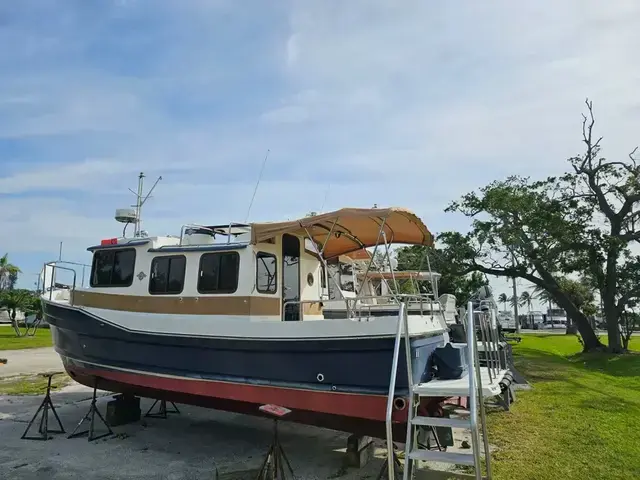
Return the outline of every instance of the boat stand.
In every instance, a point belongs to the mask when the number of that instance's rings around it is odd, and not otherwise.
[[[167,404],[166,400],[156,400],[153,404],[149,409],[144,417],[153,418],[167,419],[167,414],[172,413],[181,414],[178,408],[174,402],[169,402],[174,410],[167,410]],[[159,406],[158,411],[152,413],[152,411],[159,402]]]
[[[289,474],[291,479],[296,479],[293,470],[279,440],[278,429],[278,419],[283,417],[292,411],[288,409],[274,405],[262,405],[259,410],[274,417],[274,426],[272,442],[259,471],[256,480],[286,480]],[[285,464],[287,469],[285,471]]]
[[[21,439],[36,440],[47,440],[50,438],[49,433],[66,433],[52,402],[50,394],[52,379],[53,376],[65,373],[63,372],[51,372],[40,374],[40,375],[47,378],[47,384],[46,393],[42,403],[29,423],[21,438]],[[42,411],[42,416],[39,423],[39,428],[38,430],[40,435],[36,436],[28,436],[29,431],[38,416]],[[49,409],[53,413],[59,425],[59,429],[49,429]]]
[[[76,438],[88,434],[88,441],[97,440],[114,434],[109,425],[99,411],[96,404],[97,400],[97,394],[98,378],[96,378],[94,382],[93,395],[89,410],[78,424],[72,433],[66,438]],[[108,431],[100,435],[95,436],[95,418],[96,414]],[[78,430],[86,420],[90,420],[90,425],[88,429],[83,431],[78,432]]]
[[[289,461],[279,441],[278,432],[278,420],[274,419],[274,434],[272,443],[266,456],[256,479],[257,480],[286,480],[288,473],[290,473],[290,478],[295,478],[293,470]],[[286,464],[287,470],[285,471],[285,466]]]

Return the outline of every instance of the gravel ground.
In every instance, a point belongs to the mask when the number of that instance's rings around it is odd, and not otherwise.
[[[137,479],[177,480],[214,479],[217,467],[220,480],[253,479],[269,446],[272,433],[272,422],[267,419],[180,405],[181,415],[172,414],[166,419],[145,419],[141,422],[114,428],[116,435],[92,442],[84,438],[69,439],[59,434],[49,441],[32,441],[19,439],[41,401],[41,397],[23,396],[0,396],[0,478],[22,480],[42,479],[53,480],[84,479],[88,480]],[[323,479],[338,478],[349,480],[375,478],[382,465],[382,460],[376,457],[363,469],[344,469],[343,463],[347,434],[313,427],[282,423],[280,429],[281,441],[299,479]],[[74,429],[90,405],[91,392],[88,388],[75,384],[52,394],[55,406],[68,433]],[[111,394],[103,393],[97,404],[103,414]],[[150,400],[142,399],[143,415],[151,404]],[[384,457],[384,450],[377,449],[377,455]],[[31,430],[37,434],[37,423]]]

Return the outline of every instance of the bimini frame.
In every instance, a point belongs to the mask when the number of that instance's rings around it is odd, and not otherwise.
[[[390,265],[390,243],[433,246],[433,235],[416,215],[408,210],[399,208],[369,209],[346,208],[340,210],[319,215],[311,216],[292,221],[272,223],[255,223],[251,225],[251,243],[256,244],[284,234],[305,236],[310,239],[326,272],[331,272],[327,260],[370,247],[374,248],[364,274],[366,278],[372,266],[381,270],[375,258],[381,243],[384,247],[386,258]],[[346,299],[348,316],[351,317],[350,301],[356,302],[363,299],[361,287],[354,299]],[[397,300],[407,296],[398,294],[396,289],[392,296]],[[397,287],[394,270],[391,268],[391,278]],[[331,274],[338,286],[339,281]]]

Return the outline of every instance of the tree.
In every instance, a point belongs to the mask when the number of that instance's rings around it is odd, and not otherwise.
[[[498,303],[502,304],[503,306],[503,311],[506,310],[506,305],[508,301],[509,303],[509,299],[507,295],[508,294],[503,293],[499,295],[498,299]]]
[[[512,308],[518,305],[519,299],[514,295],[515,296],[510,296],[508,299],[509,304]]]
[[[630,341],[633,334],[640,326],[640,315],[634,310],[636,306],[635,304],[629,305],[629,309],[625,310],[621,316],[621,332],[623,347],[626,350],[628,350]]]
[[[560,276],[557,280],[561,288],[570,299],[573,304],[587,317],[593,316],[597,311],[594,292],[584,280],[575,280]],[[540,287],[536,287],[535,294],[537,299],[549,304],[549,308],[552,308],[553,298],[551,294]],[[575,333],[572,325],[574,321],[573,317],[568,314],[567,319],[567,333]]]
[[[6,290],[12,290],[15,286],[20,269],[14,265],[9,262],[8,253],[5,253],[0,259],[0,292]]]
[[[527,291],[525,291],[520,295],[519,300],[519,306],[526,306],[529,312],[531,311],[531,307],[533,299],[532,295]]]
[[[601,140],[593,137],[594,118],[592,103],[586,100],[588,115],[583,115],[583,135],[584,153],[569,159],[570,171],[562,176],[534,182],[518,177],[492,183],[477,192],[471,192],[449,206],[447,211],[462,213],[473,220],[472,229],[468,234],[447,232],[439,236],[451,261],[458,266],[459,273],[479,272],[496,276],[522,278],[547,291],[555,303],[566,311],[576,324],[587,350],[604,349],[586,317],[557,279],[573,274],[589,273],[601,295],[607,326],[610,351],[622,352],[619,324],[621,313],[630,302],[640,300],[640,256],[632,254],[630,246],[640,240],[640,169],[632,151],[627,160],[609,161],[600,156]]]
[[[441,295],[447,293],[455,296],[458,306],[466,305],[470,298],[483,286],[489,285],[484,275],[476,272],[461,276],[454,273],[439,249],[423,246],[413,245],[411,246],[398,248],[396,258],[398,263],[397,270],[402,271],[426,271],[428,266],[432,267],[430,271],[442,274],[438,281],[438,293]]]
[[[0,293],[0,308],[7,310],[14,330],[17,336],[22,336],[17,320],[17,315],[18,311],[25,313],[33,310],[34,306],[34,302],[33,295],[27,290],[11,290]]]

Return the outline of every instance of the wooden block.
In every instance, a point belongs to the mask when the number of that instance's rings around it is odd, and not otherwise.
[[[107,403],[106,420],[110,426],[117,426],[132,423],[139,421],[141,417],[140,398],[131,396],[118,396],[113,400],[112,400]]]
[[[364,437],[352,435],[347,439],[346,466],[359,468],[363,467],[373,458],[374,450],[373,441],[371,437]]]

